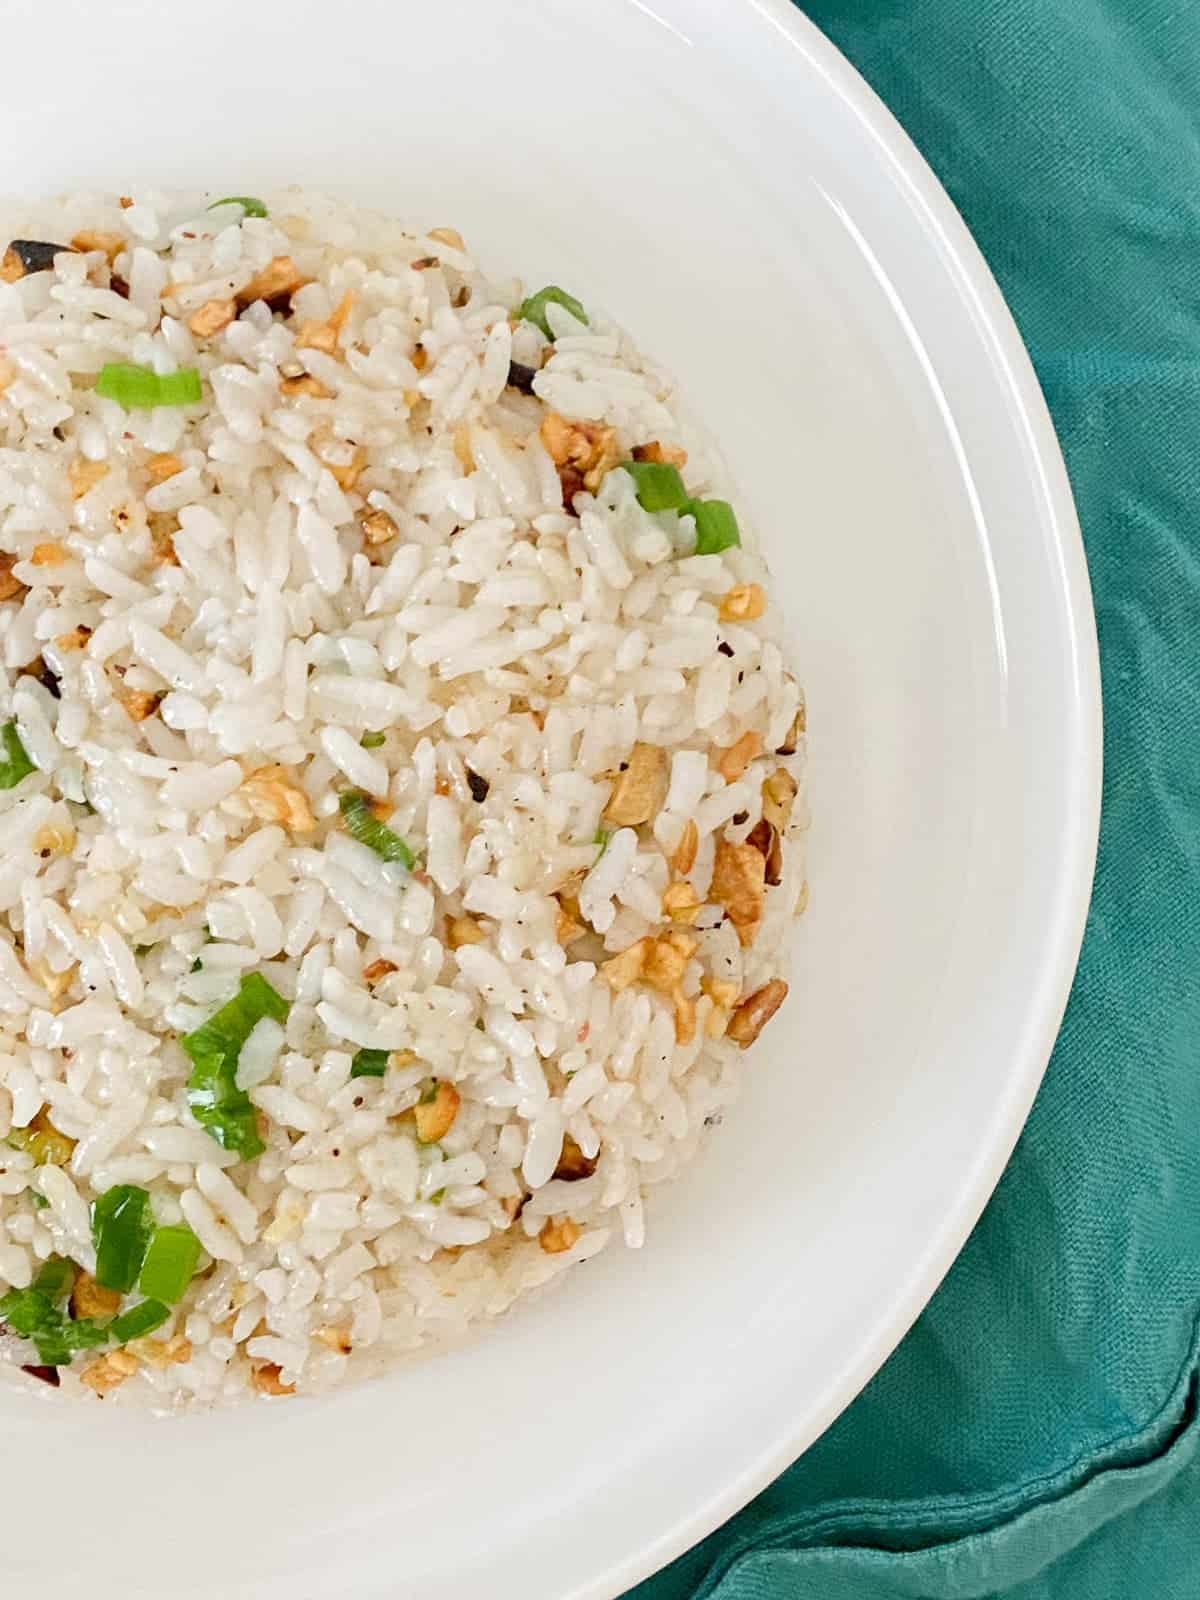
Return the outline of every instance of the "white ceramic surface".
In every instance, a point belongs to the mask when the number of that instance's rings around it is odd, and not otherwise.
[[[887,113],[786,0],[392,0],[209,0],[201,9],[172,0],[8,0],[0,190],[194,183],[226,192],[303,179],[466,231],[486,258],[603,303],[677,373],[726,452],[764,536],[792,624],[810,705],[814,825],[811,910],[798,938],[793,998],[757,1049],[746,1097],[689,1177],[655,1205],[645,1251],[610,1255],[467,1351],[334,1399],[156,1424],[119,1413],[3,1399],[4,1576],[12,1594],[117,1596],[597,1600],[615,1594],[729,1515],[827,1426],[897,1342],[955,1255],[1005,1163],[1043,1071],[1075,962],[1093,864],[1099,775],[1099,688],[1087,580],[1066,480],[1039,392],[999,293],[951,206]]]

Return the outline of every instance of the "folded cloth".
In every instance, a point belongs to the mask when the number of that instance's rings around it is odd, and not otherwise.
[[[1200,1295],[1200,11],[1195,0],[812,0],[805,8],[881,94],[938,173],[987,256],[1023,332],[1050,404],[1076,493],[1097,605],[1105,704],[1105,790],[1098,874],[1079,973],[1052,1064],[1012,1163],[967,1247],[913,1332],[846,1414],[786,1474],[727,1526],[635,1592],[639,1600],[985,1600],[1196,1600],[1200,1595],[1200,1431],[1196,1400]]]

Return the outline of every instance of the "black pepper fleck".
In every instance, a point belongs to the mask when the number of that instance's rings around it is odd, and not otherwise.
[[[465,771],[468,784],[473,800],[478,803],[482,803],[487,797],[490,791],[490,782],[467,766]]]

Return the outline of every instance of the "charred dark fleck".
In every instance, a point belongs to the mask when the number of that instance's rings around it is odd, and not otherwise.
[[[741,826],[748,818],[749,812],[744,810],[735,813],[731,819],[734,825]]]
[[[54,699],[61,699],[60,679],[50,666],[40,659],[33,669],[33,675],[44,686]]]
[[[126,300],[129,300],[129,285],[126,279],[115,273],[110,276],[110,289],[120,297]]]
[[[292,308],[292,294],[295,292],[290,290],[264,298],[264,302],[272,313],[287,316],[291,314]]]
[[[468,784],[473,800],[480,804],[486,799],[490,790],[490,782],[467,766],[465,770]]]
[[[52,1366],[38,1365],[23,1365],[21,1370],[33,1377],[55,1388],[60,1387],[60,1380],[57,1368]]]
[[[64,442],[66,437],[65,433],[60,425],[55,425],[52,430],[53,436],[61,442]]]
[[[726,641],[721,641],[718,646],[718,652],[727,657],[732,658],[735,653],[733,647]]]
[[[0,278],[8,282],[13,282],[27,275],[52,269],[55,254],[68,251],[71,247],[58,243],[14,238],[6,249],[0,269]]]
[[[537,369],[512,360],[510,365],[507,384],[525,394],[533,394],[533,381],[536,375]]]

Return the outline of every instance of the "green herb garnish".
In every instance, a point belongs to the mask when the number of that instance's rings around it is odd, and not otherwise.
[[[441,1187],[429,1196],[430,1203],[437,1205],[441,1204],[446,1193],[446,1187]]]
[[[269,214],[268,210],[263,201],[255,197],[243,196],[230,196],[212,202],[206,209],[210,211],[224,205],[235,204],[241,207],[246,217],[266,218]]]
[[[357,1051],[352,1060],[350,1078],[367,1077],[383,1078],[392,1052],[387,1050],[363,1048]]]
[[[690,509],[695,518],[696,530],[695,554],[714,554],[731,547],[740,545],[740,534],[736,517],[730,504],[723,500],[713,499],[692,502]]]
[[[30,1202],[35,1210],[40,1211],[48,1208],[50,1203],[43,1195],[36,1191],[30,1191],[29,1196]]]
[[[15,721],[11,721],[0,727],[0,789],[10,789],[36,770],[20,739]]]
[[[630,461],[620,464],[633,480],[638,501],[647,512],[658,512],[668,510],[685,511],[692,508],[692,502],[678,470],[674,465],[663,463]]]
[[[166,1322],[171,1315],[170,1307],[155,1299],[149,1298],[140,1302],[114,1319],[107,1327],[107,1331],[115,1343],[122,1345],[132,1340],[149,1334]]]
[[[150,1300],[173,1304],[181,1298],[195,1272],[201,1251],[200,1242],[191,1229],[184,1225],[160,1226],[153,1236],[142,1267],[139,1282],[140,1291]]]
[[[246,1093],[235,1086],[239,1053],[257,1022],[268,1016],[279,1022],[286,1020],[290,1006],[259,973],[243,976],[238,994],[197,1029],[182,1038],[181,1043],[195,1065],[187,1084],[188,1101],[194,1117],[222,1146],[249,1160],[266,1148],[258,1134],[254,1109]]]
[[[414,867],[416,858],[409,846],[393,831],[372,815],[368,799],[361,791],[349,790],[341,794],[339,804],[347,829],[356,840],[370,848],[385,861],[398,862],[410,871]]]
[[[592,842],[600,847],[596,858],[597,862],[601,859],[606,850],[612,836],[612,832],[601,827],[597,829]]]
[[[564,307],[577,321],[589,326],[589,320],[581,303],[566,291],[555,285],[548,285],[525,299],[518,307],[515,314],[520,319],[534,323],[550,340],[555,339],[545,313],[547,304],[554,303]]]
[[[196,957],[193,962],[189,970],[190,973],[195,973],[201,971],[203,968],[203,963],[200,957]]]
[[[126,409],[147,409],[162,406],[180,406],[199,402],[202,397],[201,381],[197,369],[188,367],[168,374],[158,374],[153,369],[128,363],[105,363],[98,376],[94,391],[103,397],[113,399]]]
[[[140,944],[134,946],[134,953],[136,957],[140,959],[151,953],[155,946],[152,942],[149,944]]]
[[[146,1256],[154,1224],[148,1191],[136,1185],[118,1185],[108,1190],[94,1201],[92,1208],[92,1229],[96,1252],[96,1280],[101,1286],[123,1293],[128,1292],[136,1282]]]
[[[361,747],[369,750],[381,747],[385,743],[386,735],[383,731],[369,731],[364,733],[360,741]]]

